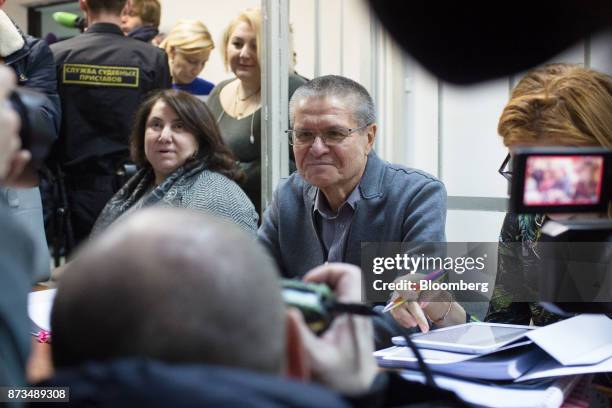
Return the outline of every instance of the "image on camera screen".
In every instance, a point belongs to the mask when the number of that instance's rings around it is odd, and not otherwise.
[[[525,205],[534,206],[593,204],[597,204],[600,199],[604,158],[600,156],[577,155],[571,156],[531,156],[527,158],[525,172],[525,179],[523,200]]]

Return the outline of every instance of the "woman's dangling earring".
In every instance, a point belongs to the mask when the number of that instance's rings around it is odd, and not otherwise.
[[[255,114],[254,112],[252,115],[250,129],[250,135],[249,140],[251,144],[254,144],[255,142],[255,140],[253,132],[253,126]]]

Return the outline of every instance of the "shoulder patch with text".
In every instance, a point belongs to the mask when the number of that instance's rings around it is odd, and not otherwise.
[[[140,69],[136,67],[106,66],[96,65],[74,64],[63,64],[62,83],[67,84],[71,84],[95,86],[122,87],[137,88],[139,84]]]

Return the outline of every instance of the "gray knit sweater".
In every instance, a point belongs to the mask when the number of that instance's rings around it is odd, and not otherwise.
[[[161,205],[198,210],[228,219],[252,234],[256,233],[258,216],[253,205],[247,196],[236,183],[218,172],[207,170],[204,165],[196,165],[190,164],[178,169],[152,190],[154,175],[151,169],[140,169],[115,195],[107,204],[98,218],[91,235],[97,234],[120,217],[139,208],[155,205]]]

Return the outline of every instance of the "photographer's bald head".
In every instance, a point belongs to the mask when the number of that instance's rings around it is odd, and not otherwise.
[[[96,240],[87,245],[69,266],[60,282],[52,314],[53,342],[53,361],[57,368],[74,366],[88,360],[105,361],[123,357],[144,357],[172,363],[202,363],[243,368],[279,374],[285,365],[285,310],[280,293],[277,269],[265,251],[239,228],[210,216],[179,209],[155,208],[135,213],[110,228]]]

